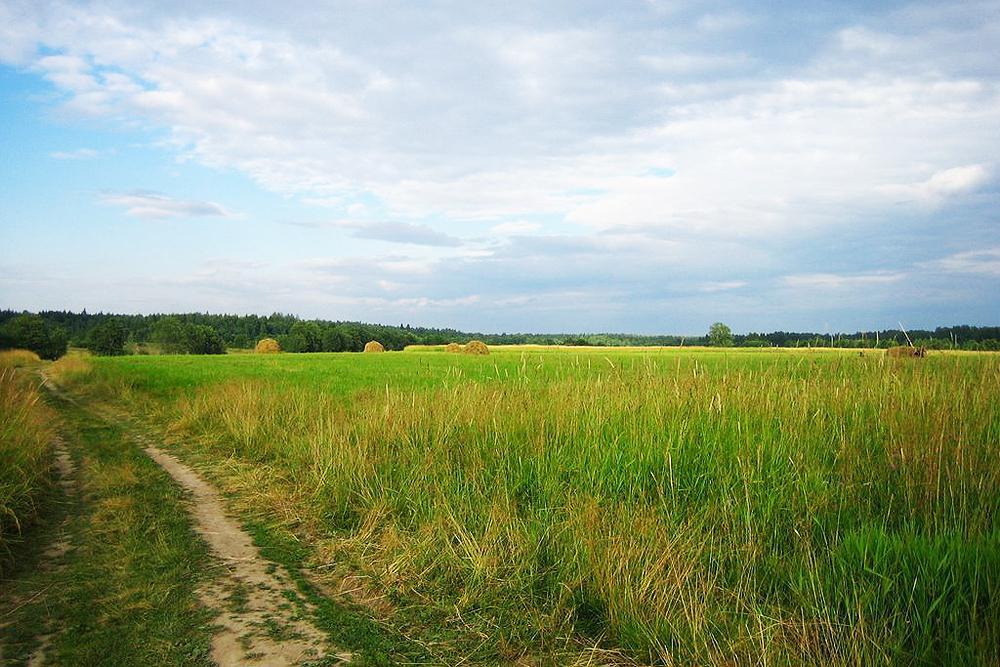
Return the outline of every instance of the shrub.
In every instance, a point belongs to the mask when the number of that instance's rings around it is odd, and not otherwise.
[[[187,351],[192,354],[225,354],[225,346],[221,337],[213,327],[207,325],[191,324],[185,327]]]
[[[161,352],[168,354],[176,354],[188,352],[187,338],[184,324],[178,318],[170,316],[162,318],[154,325],[151,338],[153,342],[159,345]]]
[[[110,356],[116,356],[125,354],[125,347],[128,337],[128,332],[124,324],[118,318],[111,318],[98,325],[92,330],[88,339],[87,346],[94,354]]]
[[[59,358],[66,353],[68,346],[68,336],[63,328],[48,325],[40,315],[24,314],[15,317],[5,324],[0,330],[0,348],[18,348],[34,352],[42,358],[52,360]]]
[[[256,344],[255,351],[257,353],[277,353],[281,352],[281,348],[277,340],[270,338],[263,338]]]
[[[366,343],[364,347],[364,352],[369,353],[378,353],[385,352],[384,346],[380,342],[372,340]]]
[[[477,340],[473,340],[466,344],[463,350],[464,354],[483,355],[489,355],[489,348],[481,341]]]

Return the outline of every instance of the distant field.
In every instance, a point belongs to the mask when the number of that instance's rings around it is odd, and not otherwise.
[[[281,522],[298,536],[317,564],[330,563],[371,576],[370,587],[398,608],[419,604],[438,611],[444,627],[470,628],[484,638],[475,660],[488,663],[534,654],[559,663],[597,647],[599,660],[698,663],[998,663],[1000,651],[1000,355],[937,353],[925,359],[892,359],[870,351],[680,348],[545,348],[518,346],[478,357],[414,347],[399,353],[124,357],[71,362],[55,372],[77,392],[127,407],[171,434],[175,452],[202,467],[249,514]]]

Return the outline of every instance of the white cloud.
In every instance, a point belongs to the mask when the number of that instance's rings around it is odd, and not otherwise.
[[[948,256],[941,259],[921,264],[921,266],[950,273],[969,274],[976,274],[993,277],[1000,277],[1000,245],[990,248],[960,252]]]
[[[542,228],[540,224],[527,221],[513,221],[498,224],[491,227],[490,230],[491,233],[499,236],[505,236],[529,234],[537,231]]]
[[[161,193],[146,191],[135,191],[127,193],[106,193],[101,196],[101,201],[107,204],[124,208],[127,215],[140,218],[155,219],[214,216],[223,217],[234,217],[218,203],[204,201],[182,200],[173,198]]]
[[[748,284],[746,281],[738,280],[731,281],[727,281],[707,282],[702,284],[698,287],[698,291],[711,293],[738,289],[744,287]]]
[[[98,158],[102,155],[102,151],[88,148],[81,148],[76,150],[66,151],[55,151],[48,154],[51,158],[59,160],[86,160]]]
[[[404,220],[439,214],[457,220],[489,220],[545,213],[595,228],[654,223],[726,235],[763,234],[844,223],[844,208],[891,206],[876,196],[903,187],[913,196],[936,202],[969,190],[982,180],[982,167],[996,152],[1000,102],[995,86],[944,71],[918,38],[859,25],[841,29],[827,51],[777,77],[759,71],[754,57],[710,41],[700,48],[664,49],[662,38],[626,26],[570,27],[474,24],[434,29],[435,51],[424,41],[395,44],[393,55],[365,48],[344,33],[323,35],[332,26],[319,14],[312,32],[296,23],[296,39],[280,18],[267,23],[203,17],[165,19],[150,12],[117,13],[96,4],[20,17],[23,23],[38,23],[39,37],[54,54],[38,55],[32,65],[68,96],[68,105],[81,112],[133,117],[170,131],[172,146],[183,156],[212,166],[239,169],[273,191],[301,194],[307,202],[339,206],[346,194],[365,190],[382,199],[390,216]],[[698,28],[708,34],[755,25],[744,15],[723,12],[694,18]],[[918,72],[879,74],[885,51],[904,49],[908,60],[929,65]],[[646,164],[676,165],[678,177],[656,180],[640,176]],[[937,176],[909,186],[915,164]],[[970,44],[994,28],[965,27]],[[848,67],[839,65],[846,51],[854,55]],[[695,72],[704,76],[695,82],[679,76]],[[869,68],[859,76],[857,57]],[[600,195],[571,195],[588,189]]]
[[[426,225],[398,222],[342,220],[328,223],[328,226],[344,229],[353,230],[353,236],[357,238],[382,241],[394,243],[439,247],[456,247],[462,245],[462,239],[440,232]]]
[[[972,164],[938,171],[925,180],[910,184],[881,186],[880,190],[890,196],[912,200],[931,206],[939,205],[949,198],[971,193],[989,182],[992,171],[984,164]]]
[[[802,274],[785,276],[782,281],[787,287],[822,290],[832,290],[855,289],[898,283],[904,280],[908,275],[904,272],[878,272],[874,273],[849,275],[830,273],[820,273]]]

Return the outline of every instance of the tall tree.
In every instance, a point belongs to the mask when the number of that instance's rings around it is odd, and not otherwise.
[[[716,322],[711,325],[708,335],[709,343],[713,346],[724,347],[728,347],[732,346],[734,341],[732,332],[729,326],[721,322]]]

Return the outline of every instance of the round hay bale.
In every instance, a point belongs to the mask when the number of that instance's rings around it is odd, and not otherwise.
[[[366,343],[364,348],[364,352],[369,353],[378,353],[385,352],[385,349],[383,345],[377,341],[372,340]]]
[[[481,341],[473,340],[466,344],[463,350],[464,354],[485,355],[489,355],[489,348]]]
[[[281,352],[281,347],[277,340],[270,338],[263,338],[256,344],[255,351],[257,353],[277,353]]]
[[[458,353],[462,352],[463,347],[459,344],[454,342],[450,342],[445,347],[445,351],[449,353]]]

